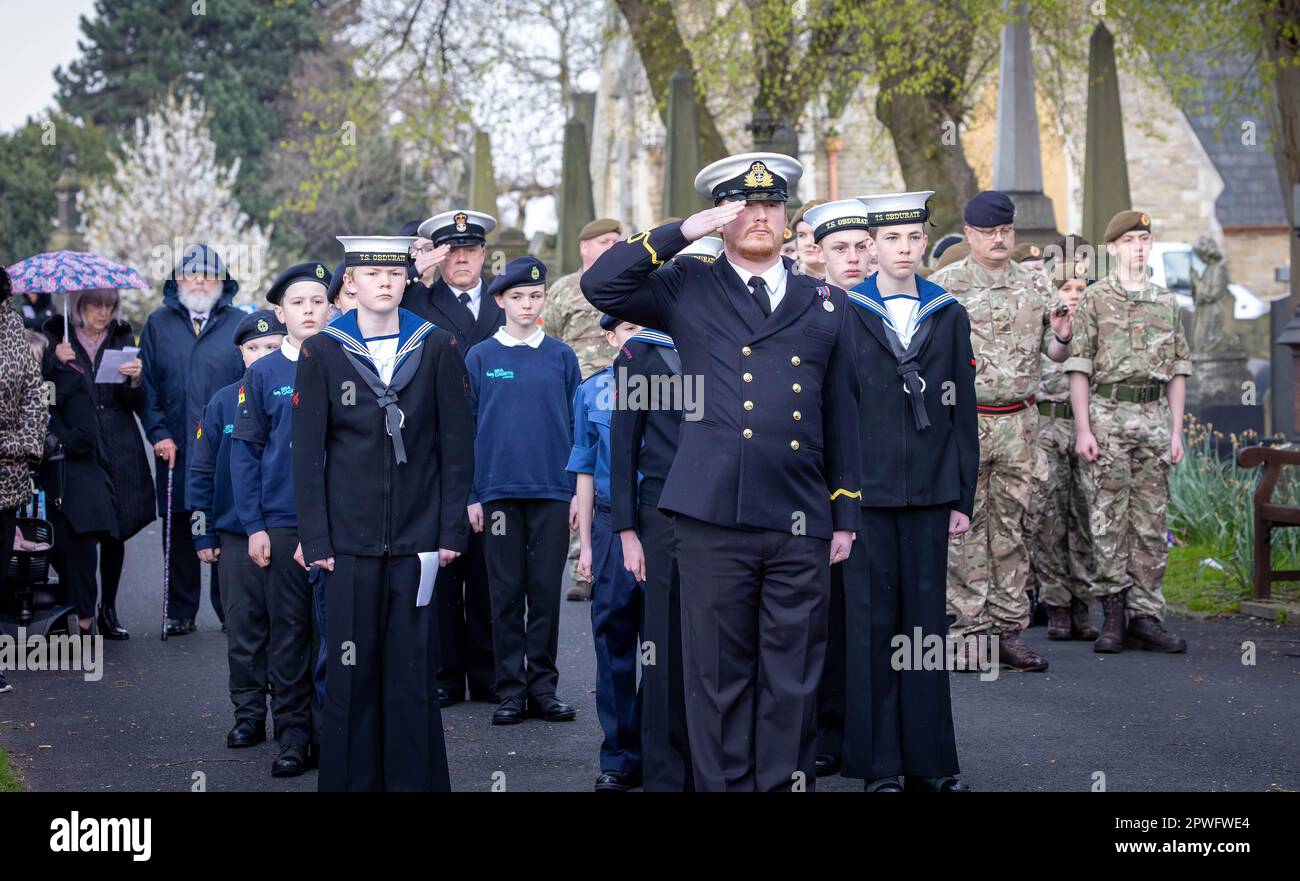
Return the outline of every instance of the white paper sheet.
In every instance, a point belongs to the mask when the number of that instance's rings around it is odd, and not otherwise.
[[[105,349],[102,354],[102,359],[95,378],[96,383],[124,383],[128,378],[119,372],[119,367],[132,361],[138,356],[139,348],[133,347],[126,347],[122,349]]]
[[[416,606],[421,607],[427,605],[432,597],[439,568],[439,557],[437,552],[418,552],[420,564],[420,580],[417,598]]]

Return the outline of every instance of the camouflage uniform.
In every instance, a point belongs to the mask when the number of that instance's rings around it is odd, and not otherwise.
[[[1054,362],[1044,354],[1041,358],[1041,380],[1037,397],[1039,446],[1046,465],[1046,480],[1035,494],[1030,508],[1029,543],[1031,571],[1042,600],[1050,606],[1069,607],[1072,597],[1087,603],[1090,597],[1087,585],[1091,562],[1091,550],[1086,523],[1086,507],[1080,489],[1080,459],[1074,452],[1074,424],[1070,406],[1068,377],[1061,363]],[[1054,333],[1050,327],[1044,331],[1044,345],[1049,344]]]
[[[936,272],[930,280],[953,293],[970,315],[973,353],[976,360],[976,398],[981,411],[979,421],[980,462],[974,509],[968,533],[951,538],[948,573],[948,611],[958,619],[949,632],[956,637],[984,632],[1020,631],[1028,622],[1029,605],[1026,592],[1030,564],[1025,539],[1025,522],[1031,498],[1039,489],[1045,464],[1038,445],[1038,412],[1033,406],[1003,415],[984,411],[1021,405],[1036,392],[1040,373],[1040,357],[1047,345],[1044,327],[1050,328],[1050,311],[1058,299],[1043,275],[1010,262],[999,280],[968,256]]]
[[[1190,351],[1179,320],[1179,308],[1172,293],[1149,282],[1138,292],[1126,291],[1113,275],[1086,288],[1074,317],[1071,354],[1063,369],[1090,376],[1090,422],[1100,453],[1096,461],[1081,465],[1081,488],[1088,505],[1088,522],[1096,560],[1088,585],[1091,595],[1101,598],[1127,590],[1125,605],[1128,614],[1161,617],[1165,605],[1161,585],[1168,554],[1165,529],[1171,459],[1171,419],[1166,384],[1175,376],[1191,374]]]
[[[584,297],[579,286],[580,271],[565,275],[548,285],[547,298],[542,311],[542,324],[546,333],[559,339],[572,347],[578,358],[581,374],[584,380],[610,366],[614,353],[607,343],[604,332],[599,326],[601,315]],[[574,530],[571,534],[568,556],[571,576],[576,584],[586,583],[579,573],[580,535]]]

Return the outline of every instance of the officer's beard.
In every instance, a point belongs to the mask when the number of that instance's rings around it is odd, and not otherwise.
[[[752,230],[747,230],[746,235],[736,244],[736,251],[743,259],[759,262],[769,260],[779,255],[781,244],[773,234],[754,237],[749,234]]]
[[[221,291],[219,287],[209,294],[187,290],[182,287],[178,286],[177,296],[181,304],[190,311],[199,314],[206,314],[211,310],[221,296]]]

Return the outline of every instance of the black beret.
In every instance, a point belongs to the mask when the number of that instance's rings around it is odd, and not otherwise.
[[[995,191],[982,191],[967,202],[964,211],[964,220],[968,225],[978,228],[990,228],[1014,223],[1015,207],[1011,199],[1003,193]]]
[[[238,347],[251,340],[270,335],[283,335],[287,333],[285,326],[276,317],[273,311],[264,309],[252,312],[241,319],[235,330],[234,341]]]
[[[279,305],[288,287],[299,281],[308,281],[320,284],[328,291],[332,280],[332,275],[322,262],[313,261],[296,264],[284,270],[276,279],[267,293],[266,298],[270,303]]]
[[[341,260],[337,265],[332,275],[331,280],[327,288],[327,296],[330,303],[336,303],[343,283],[344,275],[347,267],[345,260]]]
[[[937,262],[948,248],[963,241],[963,237],[956,234],[949,234],[941,238],[932,251],[931,258],[932,262]]]
[[[623,320],[609,314],[604,314],[600,319],[599,323],[602,330],[609,331],[614,331]]]
[[[421,224],[421,220],[409,220],[401,226],[395,235],[400,236],[409,236],[414,237],[418,236],[418,231]]]
[[[547,272],[545,264],[540,260],[530,255],[526,255],[510,261],[506,266],[501,274],[494,278],[487,292],[487,296],[493,296],[514,287],[527,285],[544,284]]]

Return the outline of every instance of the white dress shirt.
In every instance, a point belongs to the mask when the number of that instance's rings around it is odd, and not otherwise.
[[[503,345],[510,347],[525,345],[535,349],[539,347],[545,337],[544,331],[540,326],[528,337],[522,340],[511,335],[503,324],[495,333],[493,338]]]
[[[770,305],[769,314],[774,313],[783,298],[786,287],[787,272],[783,261],[779,259],[776,263],[761,274],[766,286]],[[745,288],[752,291],[749,282],[754,274],[732,263],[732,268],[736,272]]]
[[[299,349],[291,344],[287,336],[283,340],[280,349],[281,353],[289,360],[293,362],[297,362],[299,355]]]
[[[461,293],[467,293],[470,297],[468,307],[477,322],[480,311],[483,285],[481,280],[472,288],[463,291],[447,282],[454,296],[459,301]]]

